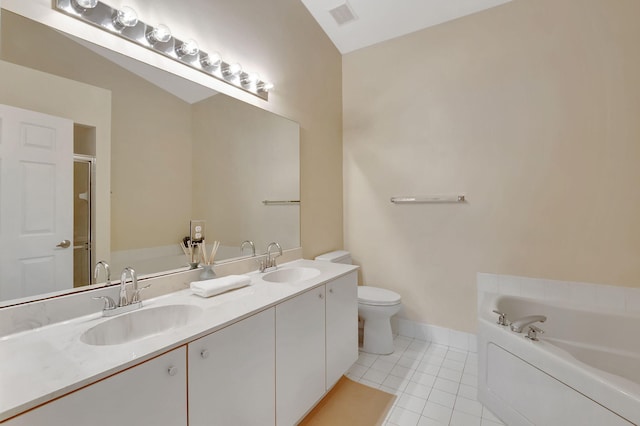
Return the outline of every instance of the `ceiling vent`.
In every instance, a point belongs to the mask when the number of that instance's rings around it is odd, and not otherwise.
[[[345,3],[335,8],[328,11],[332,16],[338,25],[343,25],[353,21],[357,19],[357,17],[348,3]]]

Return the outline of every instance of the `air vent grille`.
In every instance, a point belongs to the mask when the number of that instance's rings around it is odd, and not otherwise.
[[[333,9],[329,10],[329,12],[332,16],[338,25],[343,25],[353,21],[357,19],[357,17],[348,3],[345,3]]]

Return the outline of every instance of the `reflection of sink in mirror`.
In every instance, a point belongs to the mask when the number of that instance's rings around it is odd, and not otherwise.
[[[202,315],[202,309],[198,307],[189,305],[164,305],[135,311],[112,318],[93,327],[83,333],[80,338],[82,342],[92,345],[113,345],[125,343],[147,337],[175,328],[185,325]]]
[[[284,283],[293,283],[307,280],[319,276],[321,272],[318,269],[306,267],[292,267],[290,268],[280,269],[266,274],[262,276],[262,279],[269,282]]]

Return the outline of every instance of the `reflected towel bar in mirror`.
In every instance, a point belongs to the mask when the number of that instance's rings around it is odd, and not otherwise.
[[[261,202],[265,205],[298,205],[300,204],[300,200],[264,200]]]

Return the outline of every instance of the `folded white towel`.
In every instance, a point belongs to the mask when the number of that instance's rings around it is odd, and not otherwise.
[[[194,294],[203,297],[210,297],[231,290],[243,287],[249,285],[251,281],[250,277],[246,275],[229,275],[229,276],[201,281],[190,282],[190,287]]]

